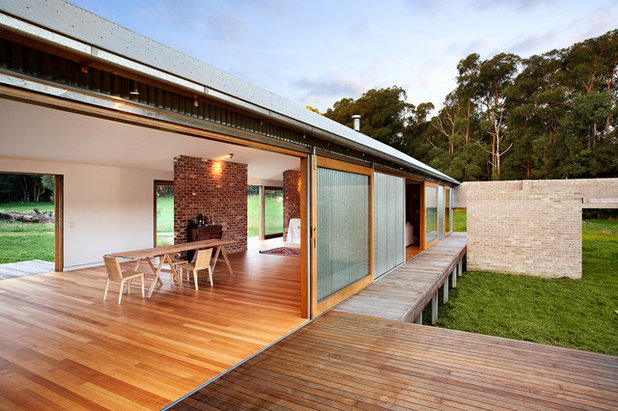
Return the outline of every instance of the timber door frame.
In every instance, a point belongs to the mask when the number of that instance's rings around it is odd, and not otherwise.
[[[310,248],[311,252],[310,301],[311,318],[314,318],[369,285],[375,280],[374,261],[374,215],[373,211],[374,205],[374,169],[324,157],[313,154],[311,158],[311,168],[310,172],[311,178],[311,199]],[[368,249],[369,257],[369,273],[365,276],[341,290],[325,298],[318,303],[317,298],[317,238],[319,234],[317,230],[317,167],[320,167],[369,176],[368,227],[369,245]]]

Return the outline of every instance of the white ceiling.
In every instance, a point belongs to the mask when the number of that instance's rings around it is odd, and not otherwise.
[[[234,157],[231,161],[248,164],[248,177],[252,179],[273,180],[282,180],[282,173],[286,170],[299,170],[299,158],[261,150],[127,124],[4,99],[0,99],[0,156],[18,158],[112,166],[124,167],[173,172],[173,158],[182,155],[212,159],[221,159],[232,152]]]

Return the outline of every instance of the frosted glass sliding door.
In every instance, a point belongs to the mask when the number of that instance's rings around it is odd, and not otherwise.
[[[369,212],[370,180],[369,176],[327,168],[317,167],[317,302],[321,301],[361,279],[370,275],[369,258]]]
[[[381,173],[374,173],[374,233],[375,273],[376,277],[381,275],[395,267],[404,261],[404,237],[405,217],[404,213],[405,203],[405,179]]]

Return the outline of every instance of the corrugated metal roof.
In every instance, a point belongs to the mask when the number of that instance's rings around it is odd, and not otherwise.
[[[113,56],[106,55],[105,51],[121,57],[150,67],[136,66],[137,70],[144,71],[153,68],[148,75],[158,77],[169,82],[168,74],[185,79],[174,83],[195,90],[205,86],[205,93],[215,98],[219,98],[248,110],[253,110],[263,115],[269,115],[279,121],[289,121],[296,125],[306,125],[313,131],[324,134],[339,142],[356,148],[367,149],[373,154],[427,173],[439,179],[458,184],[456,180],[393,148],[292,102],[196,59],[100,17],[63,0],[2,0],[0,7],[3,12],[36,25],[95,47],[90,53],[94,57],[106,58],[109,62],[123,63]],[[47,39],[65,48],[63,42],[52,37]]]

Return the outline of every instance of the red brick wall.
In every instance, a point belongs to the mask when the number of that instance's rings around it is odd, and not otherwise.
[[[186,228],[188,221],[200,214],[223,226],[223,238],[238,240],[236,244],[226,247],[228,253],[247,250],[247,165],[238,163],[212,160],[186,156],[180,156],[174,159],[174,220],[175,244],[186,243]]]
[[[288,170],[283,173],[283,215],[284,223],[283,227],[284,237],[284,241],[287,237],[287,232],[290,218],[301,218],[300,209],[300,171]]]

